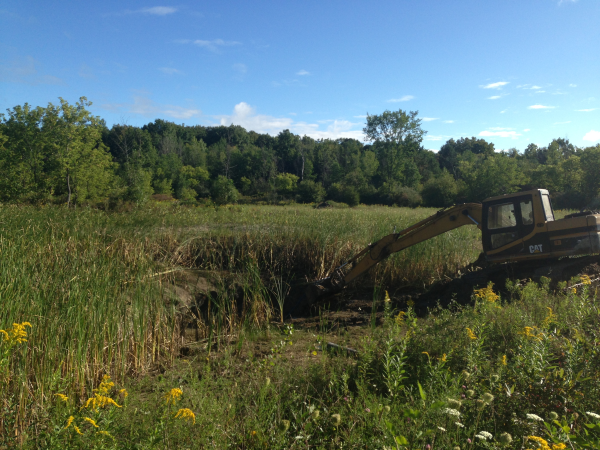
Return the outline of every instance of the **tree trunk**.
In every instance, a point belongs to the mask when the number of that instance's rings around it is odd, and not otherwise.
[[[70,180],[70,176],[68,171],[67,169],[66,182],[67,180],[68,193],[68,197],[67,206],[70,207],[71,197],[71,191]]]

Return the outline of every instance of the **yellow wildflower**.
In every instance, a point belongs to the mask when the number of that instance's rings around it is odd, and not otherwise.
[[[104,375],[102,381],[99,386],[94,392],[96,392],[100,395],[104,396],[108,395],[110,391],[114,386],[114,382],[112,382],[110,376],[108,375]]]
[[[388,292],[386,289],[385,294],[385,296],[384,301],[386,302],[390,302],[391,300]]]
[[[72,416],[70,416],[67,421],[67,423],[65,427],[63,428],[65,429],[69,428],[73,422],[74,421],[74,417]]]
[[[190,421],[192,421],[195,425],[195,414],[190,409],[186,408],[182,408],[176,413],[175,418],[179,418],[183,420]]]
[[[94,420],[90,418],[86,417],[82,418],[87,422],[89,423],[96,428],[98,428],[98,426]]]
[[[446,362],[447,360],[447,355],[444,353],[441,359],[442,362]]]
[[[500,297],[493,291],[493,284],[494,283],[490,282],[487,287],[482,289],[474,290],[474,294],[476,298],[492,303],[496,302]]]
[[[4,341],[11,345],[19,344],[27,341],[27,332],[25,328],[27,326],[31,328],[33,326],[28,322],[24,322],[20,324],[18,323],[13,323],[12,329],[7,331],[5,330],[0,330],[0,331],[4,337]]]
[[[502,365],[506,366],[507,364],[507,356],[505,355],[503,355],[502,360]]]
[[[572,289],[571,287],[571,292],[572,294],[576,294],[577,292],[577,290],[574,286]]]
[[[99,431],[95,433],[97,434],[107,436],[113,439],[114,441],[114,437],[107,431]]]
[[[74,425],[74,428],[76,432],[80,435],[84,435],[83,434],[79,428],[78,426]]]
[[[540,437],[534,436],[527,436],[526,440],[536,441],[539,446],[538,448],[541,450],[552,450],[549,446],[547,441]]]
[[[408,307],[413,307],[415,303],[414,300],[411,299],[406,302]]]
[[[580,277],[582,284],[587,285],[591,285],[591,280],[589,276],[587,275],[581,275]]]
[[[554,313],[553,312],[552,308],[548,307],[547,306],[548,312],[548,313],[546,317],[543,322],[543,326],[546,328],[549,326],[556,317]]]
[[[97,392],[94,397],[89,398],[85,404],[81,409],[88,408],[93,410],[97,410],[99,408],[104,408],[110,405],[117,406],[115,407],[121,408],[121,406],[116,403],[112,398],[105,396],[99,395]]]
[[[59,399],[65,402],[69,401],[68,400],[68,397],[66,395],[59,393],[55,394],[53,394],[57,397],[59,397]]]
[[[183,393],[181,389],[179,388],[172,388],[165,396],[165,400],[167,404],[171,403],[174,404],[180,399]]]
[[[467,327],[466,329],[468,334],[468,337],[472,340],[476,340],[477,338],[477,337],[471,329]]]
[[[403,322],[406,315],[406,312],[402,311],[396,316],[395,321],[398,325],[401,325]]]
[[[552,450],[564,450],[566,447],[567,446],[563,443],[559,443],[561,444],[553,444],[552,446]]]
[[[127,393],[126,389],[121,389],[118,391],[120,395],[124,398],[126,398],[128,395],[128,391]]]
[[[425,351],[421,353],[427,355],[428,359],[430,357],[429,353]]]

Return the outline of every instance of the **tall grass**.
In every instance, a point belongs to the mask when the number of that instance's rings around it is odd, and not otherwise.
[[[208,313],[200,317],[204,335],[211,341],[245,325],[261,326],[276,317],[273,291],[275,280],[282,282],[302,278],[312,280],[323,277],[369,243],[430,215],[434,210],[375,207],[340,210],[316,210],[307,206],[269,207],[182,208],[157,205],[151,208],[125,213],[110,213],[89,209],[71,210],[59,207],[44,208],[0,206],[0,330],[25,321],[32,323],[29,339],[36,344],[11,356],[10,388],[4,391],[1,400],[6,408],[18,413],[19,428],[28,420],[23,405],[32,401],[41,408],[47,400],[46,393],[58,390],[79,395],[94,387],[107,372],[118,382],[128,374],[141,374],[158,363],[169,364],[182,342],[174,303],[166,300],[163,289],[165,277],[154,276],[165,268],[182,267],[205,269],[218,273],[218,294],[210,296]],[[363,279],[390,285],[425,284],[450,274],[475,259],[479,251],[478,230],[465,227],[421,244],[388,259]],[[236,286],[231,285],[230,273],[235,273],[239,281]]]
[[[61,208],[45,209],[2,207],[0,211],[0,328],[7,329],[14,323],[26,321],[32,324],[28,339],[36,344],[13,356],[11,375],[7,383],[12,386],[1,399],[4,408],[20,410],[18,420],[25,421],[25,411],[16,407],[33,398],[39,406],[47,400],[46,393],[52,390],[81,393],[98,381],[105,372],[122,379],[125,374],[144,372],[159,358],[169,357],[175,348],[173,317],[163,304],[158,285],[144,280],[152,271],[153,262],[145,253],[144,245],[111,226],[111,218],[99,211],[73,211]]]

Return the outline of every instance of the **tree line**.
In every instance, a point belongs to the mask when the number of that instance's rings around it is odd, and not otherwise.
[[[364,131],[366,144],[355,139],[317,140],[285,130],[274,136],[247,131],[240,126],[186,126],[158,119],[141,127],[119,124],[107,127],[105,121],[89,112],[90,102],[83,96],[74,106],[60,98],[60,104],[45,107],[17,106],[0,115],[0,201],[21,203],[116,204],[123,202],[142,204],[151,198],[174,199],[187,203],[234,203],[238,201],[294,202],[312,203],[330,200],[354,206],[360,203],[406,206],[448,206],[457,202],[480,201],[489,196],[515,192],[523,188],[538,187],[550,189],[556,206],[566,208],[600,207],[600,145],[579,149],[564,138],[553,139],[545,148],[530,144],[521,152],[515,149],[496,151],[494,144],[474,137],[448,140],[437,153],[424,149],[422,142],[426,133],[416,112],[386,111],[378,115],[367,115]]]

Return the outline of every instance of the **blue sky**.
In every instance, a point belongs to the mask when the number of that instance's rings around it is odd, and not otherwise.
[[[423,146],[437,151],[449,138],[478,136],[495,143],[497,149],[524,149],[530,142],[545,146],[555,137],[567,138],[580,147],[600,143],[600,0],[511,0],[317,1],[123,2],[109,1],[97,2],[4,0],[0,9],[0,111],[26,103],[44,106],[63,97],[73,104],[81,95],[93,102],[92,111],[111,124],[122,123],[139,126],[159,118],[178,123],[212,125],[235,123],[258,132],[275,134],[286,128],[297,134],[321,138],[353,137],[361,140],[366,113],[378,114],[387,109],[418,110],[427,134]]]

